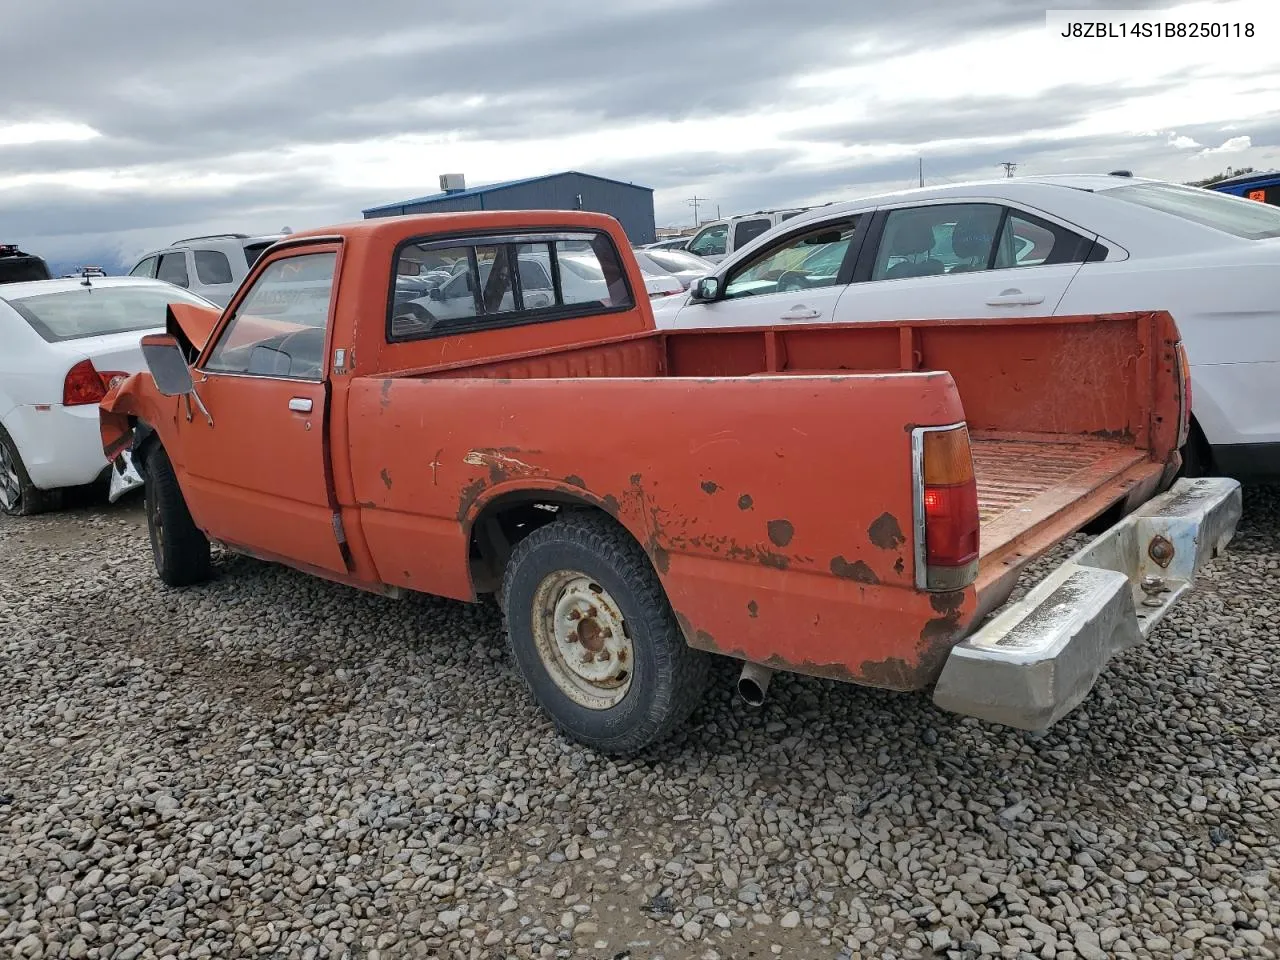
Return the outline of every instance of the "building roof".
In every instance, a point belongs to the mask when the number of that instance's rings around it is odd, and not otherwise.
[[[364,209],[363,214],[380,212],[415,205],[475,196],[513,187],[572,175],[635,188],[652,192],[652,188],[605,177],[573,171],[555,173],[487,184],[452,192],[442,192],[410,199],[388,203]]]

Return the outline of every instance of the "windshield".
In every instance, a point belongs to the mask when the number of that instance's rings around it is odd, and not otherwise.
[[[1280,208],[1266,204],[1200,188],[1166,184],[1152,183],[1126,185],[1099,191],[1100,194],[1170,214],[1243,239],[1258,240],[1280,236]]]
[[[172,286],[93,286],[3,299],[48,343],[81,338],[164,327],[167,304],[173,302],[189,303],[207,307],[212,305],[202,298]]]

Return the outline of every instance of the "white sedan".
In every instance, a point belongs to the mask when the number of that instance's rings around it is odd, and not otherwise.
[[[0,512],[11,515],[33,514],[57,506],[62,488],[84,485],[103,479],[109,468],[102,449],[97,405],[115,380],[144,368],[139,339],[146,332],[163,332],[168,302],[185,302],[211,306],[208,301],[166,282],[133,277],[91,277],[0,284]]]
[[[1252,478],[1280,478],[1280,208],[1198,188],[1114,175],[1015,178],[916,189],[817,208],[782,223],[718,265],[711,276],[693,285],[688,295],[654,302],[659,327],[752,326],[807,322],[867,322],[925,318],[1028,317],[1156,310],[1170,310],[1181,332],[1191,365],[1194,421],[1191,439],[1183,452],[1189,469]]]

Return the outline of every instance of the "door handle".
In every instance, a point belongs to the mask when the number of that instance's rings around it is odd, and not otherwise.
[[[1025,294],[1021,291],[1016,289],[1006,289],[999,294],[986,300],[986,304],[991,306],[1014,305],[1037,305],[1044,301],[1044,295]]]
[[[787,312],[780,315],[780,319],[785,320],[799,320],[814,319],[821,316],[821,311],[814,309],[805,307],[801,305],[797,305]]]
[[[311,398],[304,398],[294,397],[289,400],[288,407],[291,412],[309,413],[312,411],[313,404]]]

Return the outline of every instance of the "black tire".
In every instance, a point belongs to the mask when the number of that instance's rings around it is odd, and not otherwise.
[[[61,504],[62,490],[43,490],[35,486],[32,482],[15,443],[5,429],[0,426],[0,511],[9,516],[29,516],[55,509]]]
[[[626,756],[672,735],[701,701],[708,679],[709,656],[687,644],[651,563],[634,539],[610,518],[571,512],[532,533],[516,546],[505,570],[501,596],[512,655],[533,696],[564,734],[603,753]],[[582,574],[618,610],[631,653],[631,671],[620,701],[605,707],[584,706],[557,680],[535,637],[535,617],[545,618],[539,635],[545,638],[551,612],[541,594],[558,578]],[[568,677],[561,666],[558,676]]]
[[[211,576],[211,550],[209,541],[193,522],[170,461],[162,447],[156,446],[146,456],[145,473],[145,505],[154,563],[160,579],[172,588],[205,582]]]

